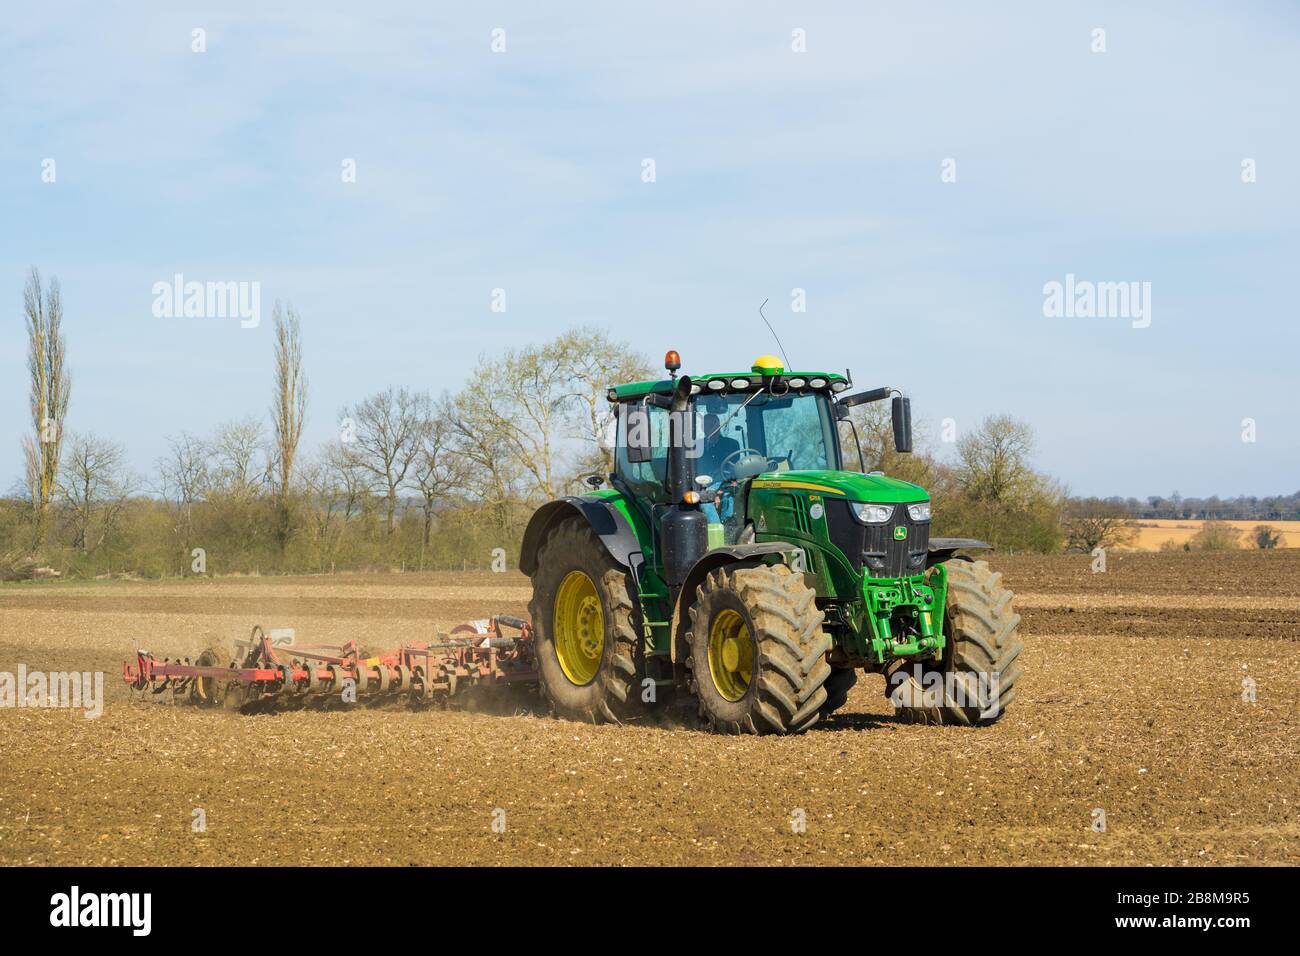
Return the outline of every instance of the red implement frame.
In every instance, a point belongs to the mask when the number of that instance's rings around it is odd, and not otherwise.
[[[175,698],[190,698],[194,703],[213,704],[232,695],[240,709],[278,702],[360,703],[382,697],[402,697],[415,704],[447,699],[466,687],[537,681],[532,628],[526,620],[499,614],[485,621],[459,625],[430,643],[408,643],[374,657],[361,658],[355,639],[339,647],[274,645],[260,625],[253,628],[249,641],[240,643],[244,656],[227,666],[183,660],[158,659],[145,650],[137,650],[135,661],[123,664],[124,681],[135,691],[161,694],[170,690]]]

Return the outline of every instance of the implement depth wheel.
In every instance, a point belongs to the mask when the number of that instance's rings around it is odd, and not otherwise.
[[[886,674],[886,693],[894,704],[898,718],[906,722],[930,724],[988,725],[998,721],[1016,696],[1015,684],[1023,670],[1016,661],[1024,645],[1017,629],[1021,618],[1012,609],[1013,592],[1001,586],[1002,573],[992,571],[987,562],[956,559],[945,563],[948,575],[944,630],[946,641],[943,659],[922,664],[903,661],[891,667]]]
[[[191,690],[192,701],[199,706],[212,707],[219,705],[222,701],[224,690],[222,683],[218,678],[206,677],[195,677]],[[227,667],[230,659],[223,660],[220,652],[213,648],[208,648],[194,661],[197,667]]]
[[[779,734],[803,732],[817,721],[828,694],[823,686],[832,672],[825,656],[831,644],[821,628],[823,614],[815,605],[815,592],[804,584],[802,575],[784,565],[723,567],[711,572],[697,590],[691,610],[691,630],[687,633],[693,682],[702,715],[715,731],[724,733]]]
[[[615,562],[585,519],[566,519],[552,529],[538,553],[537,569],[532,578],[533,594],[529,609],[536,637],[540,689],[556,713],[565,717],[593,722],[618,722],[640,713],[640,680],[643,670],[633,612],[629,574]]]

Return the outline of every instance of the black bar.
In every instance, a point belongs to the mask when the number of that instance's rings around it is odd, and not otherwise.
[[[803,911],[828,933],[851,934],[873,925],[907,952],[930,946],[955,949],[972,939],[1037,947],[1051,940],[1109,939],[1184,944],[1191,939],[1209,940],[1216,948],[1254,945],[1289,934],[1296,876],[1293,869],[1007,868],[896,868],[878,869],[806,868],[800,873],[771,869],[680,869],[670,875],[677,900],[706,899],[722,881],[741,881],[756,898],[775,899],[795,885],[820,885],[840,900],[857,899],[852,914],[838,905]],[[328,906],[292,917],[282,910],[242,906],[239,901],[271,899],[291,887],[296,898],[359,902],[358,918],[393,905],[384,935],[398,946],[409,940],[396,910],[430,899],[486,900],[508,900],[509,920],[490,920],[493,943],[516,931],[522,941],[552,919],[551,898],[537,872],[513,868],[429,871],[406,868],[44,868],[2,871],[7,884],[0,896],[0,918],[12,939],[41,934],[113,937],[130,945],[144,940],[130,927],[54,927],[55,895],[113,893],[150,893],[148,940],[184,942],[219,931],[233,939],[287,919],[281,930],[297,934],[337,915]],[[567,887],[597,896],[618,880],[620,897],[662,887],[662,867],[617,870],[573,868],[563,875]],[[622,907],[608,907],[591,912],[616,932],[628,914]],[[655,922],[681,919],[666,898]],[[419,943],[419,921],[410,922],[410,944]],[[872,888],[893,887],[890,893],[870,892]]]

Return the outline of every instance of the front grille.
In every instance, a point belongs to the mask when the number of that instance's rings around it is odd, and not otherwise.
[[[856,520],[847,501],[829,499],[826,503],[828,527],[831,540],[846,556],[859,573],[865,569],[870,577],[893,578],[915,575],[924,572],[930,523],[912,521],[905,505],[896,505],[893,518],[883,525],[865,525]],[[908,533],[904,539],[894,539],[896,527],[904,527]]]

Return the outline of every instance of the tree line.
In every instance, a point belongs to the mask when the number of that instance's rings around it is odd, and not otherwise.
[[[1289,495],[1259,496],[1239,496],[1232,498],[1206,497],[1183,497],[1176,490],[1168,496],[1153,495],[1143,499],[1113,497],[1102,499],[1128,516],[1137,519],[1209,520],[1230,521],[1273,520],[1300,520],[1300,491]]]
[[[126,573],[148,576],[241,572],[312,572],[487,567],[495,555],[512,565],[525,522],[538,502],[582,490],[582,477],[611,470],[613,457],[606,438],[610,415],[605,395],[609,383],[649,378],[653,372],[645,358],[597,327],[576,327],[546,342],[479,358],[462,390],[438,394],[394,385],[336,410],[334,437],[313,450],[301,447],[311,394],[303,363],[302,321],[291,304],[274,303],[273,315],[274,372],[268,416],[250,414],[221,423],[207,435],[183,431],[167,437],[167,450],[147,476],[135,473],[119,440],[66,429],[72,390],[59,286],[32,269],[24,293],[33,432],[23,440],[26,476],[10,495],[0,500],[0,577],[28,577],[45,567],[74,577]]]
[[[45,570],[76,577],[126,573],[149,577],[199,574],[451,569],[513,566],[524,524],[539,502],[584,490],[582,478],[611,471],[609,384],[656,377],[651,361],[600,328],[572,327],[550,340],[480,357],[460,390],[439,393],[393,385],[336,410],[337,435],[311,450],[301,446],[311,395],[303,364],[302,320],[291,304],[273,304],[274,371],[267,414],[231,418],[206,434],[178,431],[147,476],[132,471],[125,446],[111,437],[66,429],[73,390],[58,280],[46,284],[33,268],[23,291],[32,432],[23,438],[24,479],[0,503],[0,578],[27,578]],[[1006,415],[991,416],[955,441],[952,460],[941,460],[921,433],[913,455],[895,453],[887,406],[870,404],[852,410],[853,427],[842,425],[848,467],[883,472],[927,487],[935,503],[935,534],[982,538],[1004,549],[1046,552],[1113,542],[1136,514],[1124,502],[1070,499],[1061,484],[1033,468],[1034,434],[1027,424]]]

